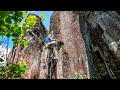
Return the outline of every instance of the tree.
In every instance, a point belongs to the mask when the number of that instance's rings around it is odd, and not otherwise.
[[[4,37],[3,36],[9,37],[8,38],[12,36],[14,44],[15,45],[20,44],[20,45],[23,49],[29,42],[29,40],[23,40],[23,37],[25,33],[27,30],[28,29],[33,29],[35,24],[37,20],[37,17],[35,15],[29,16],[28,15],[28,11],[0,11],[0,36]],[[19,78],[23,75],[25,74],[25,73],[28,69],[26,62],[20,62],[18,63],[6,63],[8,64],[4,67],[5,66],[0,67],[0,78],[6,79],[15,78]],[[44,12],[41,16],[42,20],[42,22],[45,18],[45,14]],[[24,20],[25,18],[25,22]]]
[[[0,36],[3,36],[1,37],[5,36],[9,37],[12,36],[13,38],[14,43],[15,45],[19,43],[22,45],[20,46],[25,46],[28,42],[28,40],[24,41],[26,40],[22,40],[22,38],[24,35],[28,27],[29,28],[34,28],[34,24],[35,24],[37,19],[36,16],[33,16],[27,17],[28,13],[27,11],[0,11]],[[23,19],[26,19],[26,22],[23,21]]]

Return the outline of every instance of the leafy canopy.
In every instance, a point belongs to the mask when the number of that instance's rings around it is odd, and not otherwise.
[[[0,11],[0,36],[5,36],[9,37],[12,36],[13,38],[14,43],[15,45],[19,43],[20,43],[22,47],[26,45],[27,42],[28,44],[28,40],[24,41],[26,40],[22,40],[22,38],[24,35],[27,29],[33,29],[35,24],[37,20],[37,17],[34,15],[29,15],[28,17],[28,11]],[[45,13],[42,13],[40,17],[41,17],[42,21],[45,19]],[[23,19],[27,20],[25,21],[25,23]]]

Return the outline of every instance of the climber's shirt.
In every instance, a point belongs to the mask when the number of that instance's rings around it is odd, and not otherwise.
[[[49,37],[46,38],[46,43],[50,43],[51,41]]]

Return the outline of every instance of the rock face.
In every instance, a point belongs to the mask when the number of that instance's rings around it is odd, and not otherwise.
[[[75,73],[79,72],[83,74],[87,75],[88,78],[101,79],[119,79],[120,77],[120,18],[119,11],[67,11],[55,11],[51,17],[50,28],[51,32],[54,36],[57,39],[63,42],[65,44],[60,46],[59,47],[58,49],[54,49],[55,55],[58,61],[57,64],[55,68],[55,77],[58,79],[73,79]],[[30,39],[30,44],[24,48],[22,50],[19,45],[13,48],[13,53],[11,52],[9,56],[10,61],[13,62],[23,60],[28,62],[30,69],[30,70],[25,77],[26,78],[33,79],[46,79],[48,74],[48,65],[47,63],[48,59],[47,57],[48,51],[45,47],[45,37],[47,36],[45,27],[43,25],[40,21],[41,21],[39,17],[38,18],[38,22],[40,22],[40,26],[35,26],[38,30],[33,32],[29,30],[28,31],[25,36],[25,37]]]
[[[46,29],[42,23],[40,17],[36,15],[34,16],[37,16],[38,20],[37,18],[37,24],[36,22],[35,29],[33,30],[28,30],[25,35],[24,37],[26,40],[26,38],[30,40],[30,42],[26,47],[22,49],[20,46],[20,45],[15,46],[9,56],[10,63],[11,62],[22,61],[26,61],[28,64],[30,69],[28,73],[24,76],[24,78],[31,79],[46,78],[44,74],[48,73],[47,72],[47,69],[42,68],[44,67],[46,63],[45,62],[46,58],[45,60],[45,42],[44,44],[45,40],[46,35],[47,37],[46,30]],[[35,14],[31,14],[29,15],[33,15]]]
[[[61,54],[58,54],[61,58],[57,66],[58,75],[58,78],[72,78],[72,77],[68,75],[73,75],[73,72],[81,72],[88,75],[88,77],[92,78],[101,79],[106,79],[112,78],[110,79],[120,78],[119,73],[120,75],[120,52],[119,48],[120,44],[120,19],[119,12],[115,11],[73,11],[57,12],[58,11],[54,12],[52,17],[51,20],[51,30],[53,30],[55,37],[58,38],[64,42],[64,45],[61,49]]]
[[[90,73],[94,75],[91,75],[91,78],[112,78],[110,79],[120,78],[119,76],[120,72],[120,66],[119,68],[120,60],[119,45],[120,35],[120,17],[118,12],[114,11],[104,11],[106,12],[100,11],[89,11],[85,12],[78,12],[80,17],[81,29],[82,34],[84,39],[86,48],[87,50],[87,54],[89,58],[88,60],[89,62],[89,69],[91,70]]]
[[[59,51],[59,55],[58,55],[59,57],[57,67],[57,77],[58,79],[62,79],[67,78],[65,79],[72,78],[70,79],[74,78],[74,74],[78,72],[83,73],[87,75],[89,75],[88,70],[88,64],[87,60],[88,62],[86,55],[87,57],[84,44],[84,39],[83,41],[82,35],[80,31],[79,15],[76,15],[75,13],[67,11],[63,11],[65,12],[54,12],[52,17],[51,18],[51,23],[50,30],[53,30],[53,32],[55,36],[55,38],[57,38],[61,40],[64,44]]]

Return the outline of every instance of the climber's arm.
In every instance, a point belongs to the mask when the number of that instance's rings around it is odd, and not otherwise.
[[[50,41],[55,41],[57,40],[53,38],[49,38],[52,40]]]

